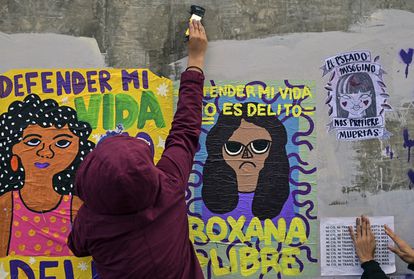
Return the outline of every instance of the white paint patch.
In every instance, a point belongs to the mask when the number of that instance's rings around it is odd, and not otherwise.
[[[64,35],[52,34],[6,34],[0,32],[0,74],[12,69],[26,68],[86,68],[105,67],[105,62],[95,39],[83,37],[76,37]]]

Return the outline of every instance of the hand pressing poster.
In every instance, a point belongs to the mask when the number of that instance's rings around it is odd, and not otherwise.
[[[353,275],[360,275],[364,272],[361,267],[360,262],[356,254],[354,245],[351,238],[348,227],[353,226],[356,233],[355,222],[357,217],[333,217],[331,218],[322,218],[320,223],[321,267],[321,276],[328,276]],[[393,241],[387,235],[384,230],[384,223],[394,231],[394,216],[378,216],[376,217],[370,217],[371,228],[375,237],[376,243],[376,248],[374,258],[380,265],[384,272],[388,274],[392,273],[396,271],[395,262],[395,254],[389,251],[388,244]]]
[[[344,53],[325,59],[325,63],[322,67],[324,76],[330,72],[329,80],[325,88],[328,92],[326,103],[329,107],[329,114],[331,121],[328,125],[329,131],[336,130],[337,140],[345,140],[349,141],[371,139],[375,138],[384,139],[389,138],[390,134],[385,128],[385,111],[392,110],[388,102],[389,95],[386,90],[386,86],[383,80],[384,71],[379,63],[379,55],[371,60],[371,53],[367,51],[355,51]]]

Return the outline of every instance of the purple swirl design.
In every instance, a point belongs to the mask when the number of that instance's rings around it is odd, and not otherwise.
[[[300,246],[299,249],[302,250],[306,250],[307,255],[307,259],[311,262],[316,263],[319,261],[317,259],[312,257],[311,253],[311,249],[307,246]]]
[[[303,144],[307,146],[311,152],[313,150],[313,146],[310,142],[306,140],[302,140],[298,141],[297,138],[301,136],[309,136],[314,130],[314,124],[311,118],[307,115],[300,115],[307,120],[308,120],[309,126],[309,127],[308,131],[302,132],[297,132],[293,135],[292,140],[293,143],[297,145],[299,145]]]
[[[188,215],[192,216],[193,217],[197,217],[201,219],[202,218],[200,214],[199,213],[195,213],[190,211],[191,204],[198,201],[202,201],[202,198],[200,197],[194,197],[194,198],[189,200],[187,204],[187,209]]]
[[[295,255],[292,256],[296,259],[296,260],[299,265],[299,271],[302,272],[304,268],[304,265],[302,261]]]
[[[197,176],[197,182],[188,182],[188,186],[191,187],[192,187],[196,188],[201,186],[202,182],[202,175],[200,171],[193,169],[191,173],[192,175],[193,173],[196,178]]]
[[[294,166],[290,168],[290,172],[291,174],[294,170],[298,170],[304,174],[312,174],[316,172],[316,167],[313,168],[309,170],[306,170],[299,166]]]
[[[299,163],[303,165],[308,166],[309,164],[309,163],[304,161],[301,159],[299,154],[297,153],[291,153],[288,155],[288,159],[292,158],[296,158],[296,159],[298,162]]]
[[[207,268],[207,278],[210,279],[212,278],[212,266],[211,268],[212,264],[211,259],[208,261]]]
[[[288,82],[290,81],[286,79],[284,81],[285,85],[289,88],[293,88],[295,87],[303,89],[305,86],[306,85],[292,85]]]

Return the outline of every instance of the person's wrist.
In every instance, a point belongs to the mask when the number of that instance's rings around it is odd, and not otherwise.
[[[361,264],[363,264],[370,261],[374,260],[374,258],[372,257],[361,257],[360,260]]]
[[[204,58],[189,58],[187,65],[187,67],[189,67],[193,66],[197,67],[201,69],[203,69],[204,65]]]

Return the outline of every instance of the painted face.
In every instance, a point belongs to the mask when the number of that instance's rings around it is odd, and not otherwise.
[[[237,178],[239,192],[252,192],[256,190],[259,173],[262,169],[265,161],[268,157],[270,148],[272,143],[270,134],[266,129],[245,121],[243,118],[239,128],[235,130],[233,134],[223,146],[222,151],[223,157],[226,163],[235,171]]]
[[[43,128],[38,125],[30,125],[23,131],[22,141],[12,147],[13,154],[19,157],[27,175],[52,176],[64,170],[70,166],[78,153],[79,147],[79,138],[71,132],[67,126],[65,126],[60,129],[53,127]]]
[[[372,103],[371,91],[363,92],[359,91],[358,93],[350,94],[339,94],[339,99],[341,108],[348,112],[353,116],[357,117],[364,116],[363,114],[366,109],[369,108]]]

